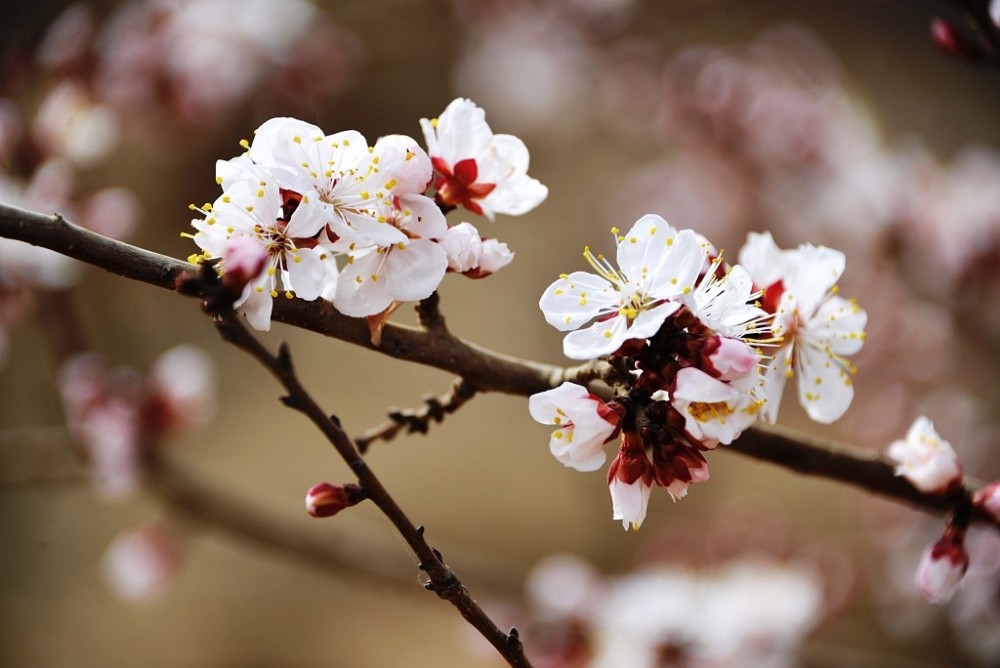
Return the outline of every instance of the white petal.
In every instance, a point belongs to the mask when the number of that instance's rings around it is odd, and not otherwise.
[[[529,412],[533,419],[543,424],[559,424],[565,421],[566,415],[561,407],[589,398],[589,391],[581,385],[565,382],[556,388],[531,395],[529,399]],[[559,423],[555,419],[559,417]]]
[[[660,237],[664,245],[658,250],[657,262],[651,269],[649,284],[652,295],[659,298],[668,298],[679,295],[688,294],[695,285],[705,263],[706,252],[698,236],[690,230],[682,230],[673,237]]]
[[[807,325],[809,335],[829,344],[833,352],[839,355],[849,355],[857,353],[864,343],[864,329],[867,322],[867,313],[855,303],[837,296],[832,296],[821,305]]]
[[[757,394],[764,402],[761,412],[763,418],[772,424],[776,422],[785,386],[791,367],[792,346],[784,346],[775,353],[769,368],[763,373],[763,383],[757,390]]]
[[[381,277],[386,282],[386,289],[393,298],[400,301],[417,301],[429,297],[440,285],[448,266],[447,254],[437,243],[424,239],[414,239],[409,245],[402,248],[393,247],[389,250]]]
[[[435,150],[430,152],[431,156],[441,156],[453,167],[457,161],[467,158],[477,158],[487,151],[494,134],[485,120],[485,111],[468,99],[458,98],[451,102],[439,117],[435,128],[436,138]],[[432,143],[428,141],[429,148]]]
[[[608,281],[594,274],[578,271],[555,281],[546,289],[539,301],[539,306],[549,324],[561,331],[577,329],[602,313],[615,309],[619,296]]]
[[[548,194],[548,188],[537,180],[525,174],[520,174],[512,176],[497,183],[497,187],[484,198],[479,201],[485,215],[491,219],[493,214],[497,213],[507,215],[522,215],[534,209],[546,199]]]
[[[564,355],[572,359],[593,359],[616,351],[628,339],[626,318],[617,315],[606,320],[600,321],[585,329],[571,332],[564,338],[563,347]]]
[[[411,212],[402,222],[401,226],[409,233],[427,239],[440,239],[447,233],[448,229],[446,218],[432,198],[421,195],[413,194],[399,196],[399,205],[402,210]]]
[[[247,285],[247,297],[236,310],[244,315],[252,328],[261,331],[270,331],[270,318],[273,304],[273,300],[269,291],[266,287],[263,292],[258,292],[253,285]]]
[[[498,183],[513,176],[526,174],[529,166],[529,152],[523,141],[518,137],[506,134],[496,134],[492,139],[485,153],[477,159],[478,175],[477,181],[485,183]]]
[[[318,139],[322,140],[325,134],[319,127],[294,118],[281,117],[269,119],[256,130],[248,152],[250,157],[258,164],[270,167],[279,167],[301,171],[299,165],[302,160],[302,145],[309,146]]]
[[[308,202],[300,202],[288,223],[285,233],[288,237],[297,238],[313,238],[330,222],[332,217],[329,208],[324,205],[317,200],[312,200]]]
[[[386,289],[386,281],[376,278],[382,259],[382,254],[373,252],[357,255],[352,263],[345,267],[338,280],[333,302],[335,307],[343,314],[354,317],[362,317],[379,313],[389,306],[393,299]]]
[[[320,296],[323,290],[327,272],[323,262],[315,251],[311,249],[305,249],[297,251],[285,253],[288,280],[286,287],[294,292],[297,297],[310,302]]]
[[[689,402],[708,403],[733,402],[739,398],[740,394],[732,385],[716,379],[704,372],[694,367],[688,367],[679,371],[676,378],[676,387],[672,394],[672,399]]]
[[[779,280],[787,278],[789,263],[783,256],[784,252],[775,243],[770,232],[760,233],[750,232],[744,245],[738,253],[738,264],[744,266],[757,286],[761,288],[767,288]]]
[[[853,381],[847,369],[843,368],[829,351],[817,347],[806,341],[799,341],[795,350],[795,371],[798,375],[798,390],[799,400],[812,420],[825,424],[832,423],[841,417],[849,407],[854,395]]]
[[[554,431],[550,439],[550,451],[556,459],[566,466],[582,472],[589,472],[599,470],[605,463],[607,456],[603,448],[603,442],[595,439],[582,440],[575,427],[571,429],[558,429]]]
[[[388,135],[378,139],[373,147],[373,154],[379,157],[379,168],[387,179],[393,179],[397,182],[391,189],[392,193],[398,195],[417,193],[423,193],[434,175],[429,157],[413,138],[403,135]]]
[[[630,527],[638,528],[646,516],[651,486],[644,484],[641,476],[631,484],[625,484],[616,477],[611,480],[609,487],[613,504],[613,520],[622,520],[623,526],[627,531]]]
[[[786,282],[786,289],[794,293],[797,299],[802,316],[807,318],[816,310],[842,275],[846,264],[846,258],[842,252],[825,247],[806,244],[791,252],[795,265],[795,270]]]
[[[664,321],[681,307],[680,302],[665,302],[653,308],[641,311],[629,327],[627,338],[632,339],[648,339],[655,335],[663,325]]]
[[[647,214],[638,220],[619,242],[617,252],[617,262],[623,273],[633,281],[639,282],[643,274],[649,274],[660,262],[660,256],[668,250],[667,241],[671,243],[677,232],[659,215]]]

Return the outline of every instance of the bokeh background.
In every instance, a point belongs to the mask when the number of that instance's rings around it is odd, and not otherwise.
[[[495,351],[561,365],[561,337],[541,317],[536,300],[557,274],[581,268],[581,247],[608,248],[608,231],[651,211],[702,233],[734,256],[748,231],[769,229],[783,248],[810,241],[842,249],[849,259],[841,290],[869,310],[869,327],[853,407],[829,429],[810,424],[792,399],[782,408],[782,423],[878,451],[902,436],[915,416],[926,413],[961,455],[968,474],[986,482],[1000,477],[998,438],[1000,199],[1000,69],[963,63],[934,49],[927,26],[935,15],[960,20],[948,2],[900,0],[836,2],[571,0],[563,3],[399,0],[305,3],[96,3],[90,55],[73,50],[87,23],[66,20],[62,2],[21,3],[3,24],[3,117],[0,147],[11,195],[29,203],[41,155],[62,155],[71,162],[75,184],[59,181],[65,209],[110,224],[78,202],[108,185],[128,188],[142,208],[128,240],[181,259],[195,250],[180,234],[190,217],[187,204],[215,199],[214,160],[239,154],[238,142],[270,115],[296,115],[327,130],[419,136],[418,118],[435,116],[457,95],[483,105],[493,130],[522,136],[532,153],[531,174],[550,187],[549,200],[525,217],[473,222],[516,252],[514,264],[481,282],[448,275],[440,291],[443,311],[453,332]],[[0,377],[0,662],[7,666],[496,666],[499,661],[466,630],[452,608],[419,588],[417,566],[385,520],[367,503],[322,523],[304,515],[301,497],[316,481],[350,481],[350,473],[307,422],[277,402],[278,388],[262,369],[221,341],[194,302],[88,268],[70,293],[90,347],[114,364],[143,368],[179,342],[199,345],[214,358],[218,397],[212,422],[164,446],[170,461],[333,545],[354,546],[362,568],[376,552],[387,578],[317,567],[191,522],[149,492],[112,504],[95,493],[66,443],[49,334],[37,316],[46,299],[0,314],[9,349]],[[553,554],[571,553],[591,564],[603,587],[590,603],[614,617],[616,577],[657,564],[704,574],[743,561],[806,570],[820,598],[774,665],[934,666],[995,665],[1000,661],[1000,542],[993,532],[969,536],[974,565],[966,588],[944,609],[925,605],[911,584],[918,553],[941,532],[940,519],[720,450],[709,457],[712,479],[675,504],[656,489],[642,530],[626,533],[612,520],[604,476],[565,469],[547,452],[548,430],[529,419],[524,398],[484,394],[424,435],[375,444],[368,459],[388,488],[487,607],[519,628],[557,629],[560,641],[538,633],[538,647],[565,641],[566,619],[553,620],[542,593],[520,584],[535,564]],[[450,376],[278,325],[265,340],[289,342],[304,382],[352,434],[382,422],[390,406],[413,407],[450,387]],[[150,521],[169,527],[184,556],[165,593],[141,604],[121,601],[102,579],[102,555],[116,535]],[[83,97],[31,127],[51,91],[67,81],[86,81]],[[111,120],[80,119],[97,101],[111,110]],[[611,642],[597,626],[577,630],[595,644]],[[755,594],[761,604],[795,593],[777,588]],[[8,148],[30,134],[31,150]],[[59,15],[63,32],[44,37]],[[662,652],[663,665],[684,654]]]

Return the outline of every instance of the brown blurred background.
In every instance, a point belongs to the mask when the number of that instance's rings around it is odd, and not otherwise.
[[[545,362],[562,363],[560,335],[546,325],[536,305],[540,293],[560,273],[578,269],[583,244],[607,248],[607,228],[628,226],[646,209],[664,215],[678,228],[699,225],[685,216],[717,222],[703,233],[734,255],[747,230],[768,228],[782,184],[761,183],[811,167],[779,166],[745,189],[767,157],[728,163],[719,125],[707,129],[656,98],[682,95],[685,78],[665,76],[668,62],[691,47],[724,46],[739,58],[773,38],[793,62],[808,89],[843,91],[882,151],[919,142],[917,162],[946,166],[972,144],[995,152],[1000,144],[1000,70],[963,64],[936,51],[927,36],[930,17],[951,12],[948,3],[893,0],[808,3],[781,1],[584,2],[550,3],[391,1],[322,3],[324,15],[352,35],[348,83],[295,112],[329,132],[355,128],[371,139],[394,132],[419,137],[418,118],[435,116],[454,96],[469,96],[484,106],[494,131],[520,135],[532,151],[531,174],[550,187],[549,200],[524,218],[474,221],[484,233],[504,240],[518,256],[510,267],[481,282],[448,276],[439,293],[451,331],[488,348]],[[376,581],[350,572],[340,576],[197,526],[186,531],[185,559],[177,580],[162,599],[137,608],[118,601],[102,583],[98,563],[115,534],[150,518],[172,516],[152,494],[118,505],[97,499],[85,478],[24,480],[36,450],[65,440],[45,330],[30,320],[14,332],[11,357],[0,373],[0,457],[9,479],[0,488],[0,664],[7,666],[495,666],[499,659],[475,648],[456,613],[417,585],[417,567],[386,521],[367,503],[324,522],[302,513],[302,493],[320,479],[346,483],[351,474],[308,423],[276,402],[280,390],[264,371],[221,341],[194,302],[89,269],[73,295],[92,347],[115,364],[144,366],[177,342],[197,343],[218,361],[219,402],[215,420],[197,434],[170,444],[168,455],[182,465],[331,542],[382,546],[399,581]],[[761,550],[779,557],[815,554],[841,598],[799,655],[803,665],[937,666],[989,663],[991,658],[963,651],[943,613],[915,599],[885,594],[888,530],[918,515],[832,483],[804,478],[721,450],[710,455],[712,479],[675,504],[655,489],[642,531],[626,533],[612,520],[603,473],[582,474],[560,466],[547,451],[548,430],[529,419],[524,398],[487,395],[475,399],[428,434],[375,444],[368,460],[396,498],[483,602],[518,602],[522,592],[493,586],[518,582],[534,562],[553,552],[576,552],[610,574],[647,559],[712,560]],[[996,444],[996,331],[970,342],[951,334],[969,322],[940,304],[953,292],[913,288],[926,319],[907,324],[893,320],[893,304],[915,281],[877,279],[888,262],[912,262],[901,213],[878,214],[886,232],[864,237],[867,250],[847,246],[859,213],[813,199],[823,173],[792,184],[776,237],[784,247],[810,241],[838,246],[849,255],[842,291],[870,310],[869,343],[881,355],[862,358],[856,401],[843,424],[824,429],[808,423],[792,399],[785,402],[781,422],[881,450],[923,409],[966,459],[967,473],[988,481],[1000,476],[997,452],[972,444]],[[177,236],[189,218],[187,204],[215,199],[214,160],[239,153],[238,142],[271,114],[280,114],[264,89],[195,141],[126,139],[107,160],[81,173],[82,188],[124,184],[136,191],[146,211],[134,242],[174,257],[186,257],[194,246]],[[424,394],[445,392],[449,376],[277,325],[266,341],[288,340],[306,386],[354,434],[381,422],[390,406],[418,406]],[[60,3],[33,3],[3,27],[4,45],[23,46],[62,10]],[[930,365],[942,346],[962,347],[925,378],[908,376],[897,367]],[[942,317],[949,327],[923,348],[914,345]],[[883,623],[886,617],[914,618],[915,635]],[[981,309],[997,309],[988,291],[971,293]],[[915,531],[932,540],[939,525],[922,519]],[[840,179],[852,166],[822,168]],[[839,227],[822,222],[838,215],[852,218]],[[873,183],[857,172],[858,188]]]

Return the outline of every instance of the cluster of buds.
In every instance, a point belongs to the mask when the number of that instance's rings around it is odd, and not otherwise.
[[[410,137],[399,135],[384,136],[370,146],[362,134],[349,130],[327,135],[318,127],[292,118],[273,118],[258,128],[252,142],[243,141],[244,155],[217,163],[217,180],[224,192],[215,202],[192,208],[202,215],[191,223],[197,232],[189,235],[202,251],[188,258],[194,262],[217,261],[225,283],[240,294],[233,304],[255,329],[269,330],[274,298],[328,299],[346,316],[384,319],[401,303],[429,298],[449,271],[480,279],[508,264],[514,256],[503,242],[483,238],[469,222],[449,227],[444,213],[459,206],[492,219],[497,213],[515,215],[530,211],[544,200],[548,189],[527,175],[529,156],[524,143],[516,137],[492,133],[483,110],[467,99],[455,99],[436,120],[422,119],[426,152]]]
[[[601,446],[619,436],[619,451],[608,471],[614,518],[636,529],[644,519],[653,483],[666,489],[674,500],[685,497],[688,486],[710,478],[704,452],[732,442],[761,416],[774,422],[786,379],[798,375],[800,401],[811,418],[826,424],[840,417],[851,403],[853,366],[845,357],[859,350],[864,340],[865,312],[853,302],[837,296],[836,284],[845,267],[844,255],[831,249],[806,245],[789,251],[779,249],[768,235],[752,235],[740,254],[741,264],[730,266],[707,240],[690,230],[676,230],[658,215],[645,215],[624,235],[614,228],[618,266],[585,248],[584,256],[595,271],[564,274],[545,291],[539,303],[548,323],[567,333],[563,352],[573,359],[607,358],[611,363],[613,396],[608,403],[571,384],[532,396],[528,407],[536,421],[559,426],[549,443],[554,455],[567,466],[586,471],[599,469],[606,459]]]
[[[955,498],[955,508],[940,539],[924,551],[916,573],[916,586],[926,600],[934,604],[946,604],[956,593],[969,566],[969,556],[965,544],[965,534],[969,524],[971,509],[978,509],[995,520],[1000,521],[1000,481],[996,481],[971,494],[971,507],[963,483],[963,469],[960,459],[950,443],[939,436],[930,420],[921,415],[912,424],[904,439],[893,442],[887,450],[888,459],[896,464],[896,475],[901,476],[923,493]]]

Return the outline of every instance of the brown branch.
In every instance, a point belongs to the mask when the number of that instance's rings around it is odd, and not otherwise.
[[[390,409],[388,421],[355,437],[354,441],[362,454],[366,453],[372,442],[379,440],[388,441],[394,439],[403,429],[407,434],[416,433],[426,434],[429,430],[431,422],[439,423],[443,421],[445,416],[455,412],[476,395],[476,389],[459,377],[448,392],[439,396],[430,395],[424,398],[425,405],[418,409]]]
[[[525,396],[548,389],[568,380],[585,384],[601,375],[602,364],[588,363],[569,368],[521,360],[476,346],[448,333],[443,327],[426,330],[391,324],[384,325],[380,348],[371,344],[369,327],[366,320],[345,316],[324,300],[309,302],[298,299],[276,299],[271,320],[312,331],[397,358],[455,372],[480,391],[492,391]],[[73,224],[61,217],[36,213],[0,204],[0,236],[19,240],[49,249],[127,278],[174,290],[180,277],[197,271],[197,266],[105,237]]]
[[[947,512],[964,503],[971,503],[971,495],[979,485],[974,485],[967,481],[964,489],[948,494],[929,494],[920,491],[904,478],[896,475],[893,465],[881,459],[878,454],[812,437],[779,426],[756,426],[746,431],[733,443],[724,447],[750,457],[770,461],[801,474],[820,477],[845,483],[855,487],[927,510]],[[973,507],[972,517],[977,521],[991,524],[1000,530],[1000,524],[978,507]]]
[[[493,391],[525,396],[571,381],[586,385],[603,376],[609,367],[605,362],[590,362],[570,368],[521,360],[481,348],[457,338],[442,328],[424,330],[390,324],[385,325],[380,349],[372,346],[366,321],[341,315],[328,301],[275,300],[273,319],[395,357],[445,370],[463,378],[479,392]],[[783,430],[755,426],[729,447],[749,456],[799,472],[834,479],[937,513],[949,506],[947,501],[936,495],[923,494],[895,475],[891,465],[869,454],[854,452]],[[57,216],[48,216],[0,204],[0,235],[49,248],[120,275],[173,290],[179,277],[198,269],[193,265],[107,238],[74,225]],[[976,519],[1000,528],[1000,523],[976,513]]]
[[[428,588],[457,608],[463,617],[489,641],[511,666],[530,666],[515,628],[508,634],[502,631],[478,605],[455,573],[444,563],[439,552],[425,541],[423,528],[414,525],[378,479],[334,417],[328,416],[318,405],[300,383],[295,373],[287,346],[282,344],[277,355],[271,354],[246,328],[238,317],[230,310],[216,316],[216,325],[223,338],[248,353],[270,371],[288,393],[282,400],[285,405],[304,414],[323,434],[351,469],[370,500],[383,512],[419,559],[421,568],[429,578]]]

